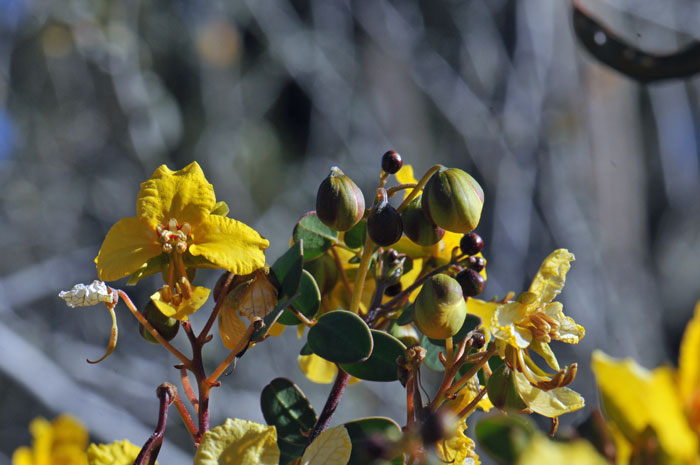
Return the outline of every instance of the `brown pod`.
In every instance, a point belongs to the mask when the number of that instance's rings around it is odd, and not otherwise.
[[[403,232],[403,225],[401,216],[398,212],[386,199],[383,199],[374,206],[367,219],[367,231],[370,237],[377,245],[385,247],[394,244],[400,239]]]
[[[365,201],[362,193],[358,186],[337,167],[332,167],[330,173],[318,187],[316,202],[316,212],[319,219],[328,226],[338,231],[348,231],[363,218],[365,207]]]

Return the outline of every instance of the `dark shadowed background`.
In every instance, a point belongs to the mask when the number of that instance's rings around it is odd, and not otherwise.
[[[285,251],[295,221],[313,207],[316,189],[332,165],[339,165],[368,195],[376,185],[381,153],[395,148],[420,174],[436,162],[468,170],[482,185],[487,199],[478,232],[485,238],[489,278],[484,297],[525,290],[543,258],[556,248],[565,247],[577,255],[561,297],[567,314],[586,327],[587,335],[576,347],[554,344],[562,362],[581,364],[574,388],[584,393],[589,407],[598,404],[589,364],[591,352],[596,346],[615,356],[633,356],[647,367],[676,360],[680,335],[700,294],[700,176],[698,151],[699,79],[677,80],[642,86],[597,63],[576,43],[568,2],[541,0],[390,1],[384,0],[255,0],[200,2],[180,0],[0,0],[0,421],[0,463],[7,463],[15,447],[30,442],[27,426],[32,417],[71,412],[86,424],[96,442],[127,438],[141,445],[153,429],[157,411],[156,386],[165,380],[179,384],[172,356],[138,337],[136,321],[119,307],[120,338],[115,354],[96,367],[84,361],[102,354],[109,334],[109,316],[103,309],[69,310],[55,295],[77,282],[90,282],[97,277],[93,261],[106,231],[120,218],[134,215],[138,187],[161,163],[178,170],[196,159],[235,218],[250,224],[270,240],[268,263]],[[260,389],[277,375],[297,381],[320,412],[329,387],[309,383],[295,366],[300,340],[290,331],[255,347],[213,394],[213,425],[233,416],[263,422],[258,402]],[[591,0],[582,3],[630,42],[653,52],[671,51],[699,37],[700,3],[689,0]],[[364,382],[348,388],[335,421],[378,413],[403,421],[400,385]],[[172,465],[191,463],[192,449],[174,411],[160,461]],[[128,290],[137,304],[144,305],[156,281]],[[563,428],[583,420],[586,410],[562,417]],[[225,355],[221,345],[208,348],[212,366]],[[200,279],[211,284],[217,275],[200,273]]]

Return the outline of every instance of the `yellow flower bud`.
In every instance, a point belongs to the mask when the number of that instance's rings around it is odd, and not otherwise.
[[[445,274],[438,274],[428,279],[424,284],[415,301],[413,318],[416,325],[421,332],[430,338],[439,339],[446,339],[456,334],[461,328],[466,317],[467,310],[460,285],[456,280]]]

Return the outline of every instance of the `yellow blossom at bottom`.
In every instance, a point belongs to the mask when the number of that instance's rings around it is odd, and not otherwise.
[[[598,454],[593,446],[588,442],[584,440],[578,440],[566,443],[553,441],[540,434],[534,436],[528,446],[520,456],[517,465],[565,464],[586,465],[610,465],[602,456]]]
[[[241,419],[227,419],[223,425],[216,427],[205,433],[195,455],[194,465],[277,465],[280,458],[280,453],[277,443],[277,433],[274,426],[267,426]]]
[[[127,440],[122,440],[113,442],[109,444],[91,444],[87,452],[89,465],[130,465],[134,462],[141,450],[141,447],[135,445]]]
[[[348,433],[345,426],[341,425],[322,432],[305,451],[301,459],[301,465],[346,465],[351,455],[351,450],[352,444]]]
[[[85,428],[75,419],[68,415],[62,415],[50,422],[43,418],[36,418],[30,424],[29,429],[33,437],[32,447],[20,447],[12,454],[12,465],[84,465],[88,463],[85,450],[88,442],[88,434]]]
[[[462,420],[454,435],[449,439],[438,442],[437,447],[438,456],[443,462],[458,465],[480,465],[479,457],[475,451],[475,445],[472,439],[463,434],[467,427],[466,422]]]

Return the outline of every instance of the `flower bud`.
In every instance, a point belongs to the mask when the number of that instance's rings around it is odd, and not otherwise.
[[[180,326],[178,320],[164,315],[150,299],[143,311],[143,315],[146,319],[158,332],[166,341],[172,340],[176,335]],[[139,332],[143,338],[147,341],[155,344],[159,344],[158,340],[146,329],[143,325],[139,324]]]
[[[382,170],[390,174],[394,174],[398,172],[401,168],[403,164],[401,156],[394,150],[391,150],[384,153],[381,162]]]
[[[358,186],[337,167],[332,167],[329,175],[320,185],[317,193],[316,204],[316,212],[319,219],[328,226],[338,231],[347,231],[360,221],[364,215],[365,203],[363,195]]]
[[[421,246],[429,246],[438,243],[444,236],[445,230],[435,225],[431,219],[426,215],[421,205],[421,200],[422,196],[418,195],[413,201],[409,203],[401,214],[404,227],[404,234],[412,241]]]
[[[463,254],[472,256],[477,254],[482,251],[484,245],[484,241],[477,233],[471,232],[463,236],[460,241],[460,248]]]
[[[311,261],[304,263],[304,267],[314,278],[319,288],[320,293],[324,295],[331,291],[335,286],[339,278],[339,271],[334,259],[329,254],[324,254],[319,257]]]
[[[479,295],[483,292],[485,284],[485,280],[478,272],[473,269],[466,269],[456,275],[456,279],[461,287],[463,295],[467,297],[474,297]]]
[[[385,247],[394,244],[400,239],[403,232],[403,225],[400,214],[388,201],[385,197],[373,207],[367,219],[367,231],[370,237],[377,245]],[[386,192],[382,195],[386,196]]]
[[[429,338],[438,339],[446,339],[456,334],[461,328],[466,317],[467,308],[460,285],[456,280],[445,274],[438,274],[428,279],[424,284],[415,301],[414,308],[414,321],[419,330]]]
[[[419,337],[413,325],[408,324],[406,325],[395,325],[390,329],[390,334],[398,339],[406,345],[406,347],[411,347],[415,345],[419,344]]]
[[[475,229],[479,222],[484,199],[484,194],[480,185],[467,173],[457,168],[442,168],[429,179],[424,188],[422,205],[426,213],[436,225],[446,230],[458,233],[467,233]]]
[[[496,369],[489,378],[487,386],[487,392],[489,399],[494,406],[501,410],[515,411],[520,412],[526,409],[527,406],[520,396],[514,374],[507,365],[504,363]]]

